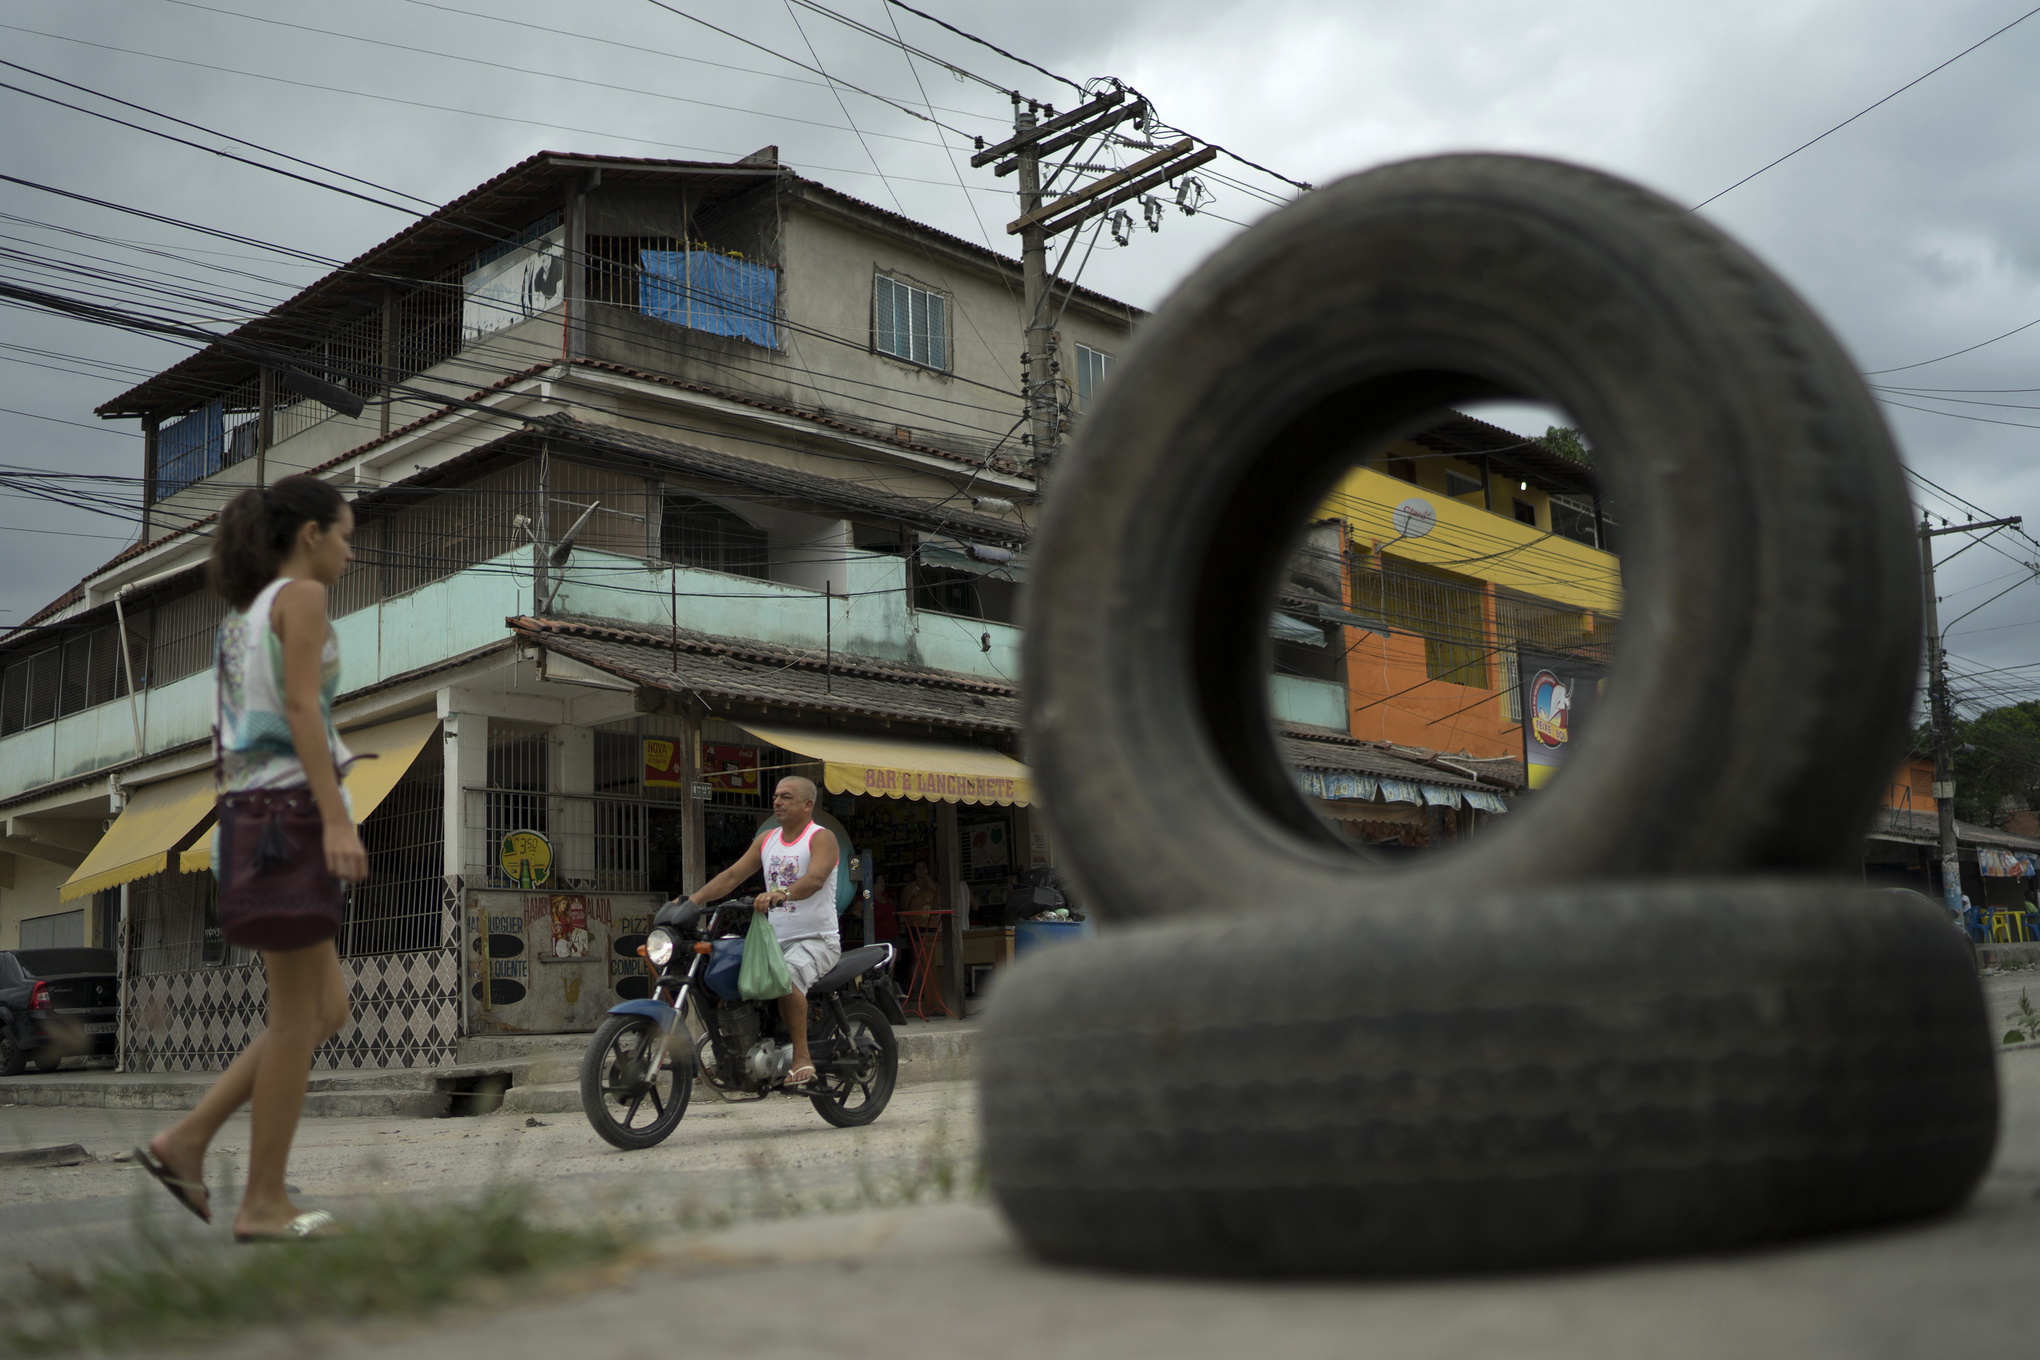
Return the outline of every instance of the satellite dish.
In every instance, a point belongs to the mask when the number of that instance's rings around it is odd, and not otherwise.
[[[1437,511],[1429,501],[1413,497],[1399,504],[1394,511],[1392,523],[1397,536],[1403,538],[1420,538],[1432,531],[1437,522]]]

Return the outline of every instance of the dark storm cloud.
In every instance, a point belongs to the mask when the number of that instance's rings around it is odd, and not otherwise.
[[[1704,6],[1612,0],[1384,0],[1352,7],[1278,0],[925,2],[924,7],[1076,79],[1117,74],[1153,96],[1165,119],[1295,176],[1320,182],[1396,158],[1450,149],[1495,148],[1562,156],[1632,176],[1683,203],[1697,203],[2011,20],[2020,1],[1740,0]],[[836,96],[792,65],[635,0],[582,3],[374,0],[344,5],[223,0],[216,9],[132,0],[25,0],[0,22],[150,55],[139,56],[1,29],[10,59],[420,195],[444,200],[541,147],[717,158],[776,142],[789,162],[845,191],[1001,247],[1013,201],[927,125],[858,95]],[[1706,209],[1807,294],[1867,370],[1930,360],[2040,316],[2040,237],[2036,237],[2039,17]],[[4,171],[344,258],[390,235],[404,217],[1,91],[9,131]],[[1979,391],[1892,397],[1945,414],[1889,410],[1908,458],[1921,473],[1998,514],[2040,509],[2038,393]],[[702,17],[972,132],[996,135],[1010,111],[999,95],[784,3],[681,2]],[[1084,281],[1147,306],[1236,229],[1213,217],[1171,218],[1160,233],[1094,255]],[[0,622],[18,621],[119,547],[118,541],[11,532],[0,540]],[[135,472],[138,440],[2,415],[7,463]],[[0,406],[91,423],[90,408],[127,385],[126,374],[32,369],[0,350]],[[155,370],[182,352],[158,342],[0,309],[0,341]],[[2040,327],[1967,356],[1876,380],[1932,388],[2040,389]],[[1068,107],[1075,93],[873,0],[839,0],[837,7],[967,67]],[[1992,666],[2026,659],[2040,627],[2040,585],[2015,592],[1966,623],[1955,649]],[[183,248],[224,246],[6,187],[0,211]],[[5,498],[0,527],[121,535],[120,522]],[[1959,613],[2019,570],[1989,548],[1955,563],[1946,586]],[[238,285],[277,298],[317,272],[276,260],[210,257],[275,281]],[[1246,223],[1269,209],[1256,197],[1224,190],[1215,213]],[[472,10],[607,38],[598,45],[449,11]],[[427,52],[310,34],[221,10],[327,28]],[[41,250],[57,240],[41,230],[0,223]],[[1271,191],[1283,186],[1229,164],[1220,168]],[[63,282],[7,261],[7,276]],[[500,67],[528,67],[590,83],[548,79]],[[143,260],[71,239],[68,247]]]

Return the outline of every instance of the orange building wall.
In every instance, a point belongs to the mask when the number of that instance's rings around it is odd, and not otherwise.
[[[1883,806],[1928,814],[1938,814],[1938,802],[1932,795],[1933,775],[1933,761],[1925,756],[1909,756],[1894,772],[1886,787],[1883,802]]]

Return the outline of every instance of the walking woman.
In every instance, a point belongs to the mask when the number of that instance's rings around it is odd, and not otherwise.
[[[299,1240],[338,1234],[329,1213],[300,1213],[288,1196],[284,1171],[302,1108],[313,1051],[349,1020],[349,1005],[335,941],[343,919],[346,884],[367,878],[367,860],[340,781],[352,759],[332,726],[331,709],[339,678],[338,647],[327,615],[327,598],[352,556],[353,512],[336,489],[313,477],[292,476],[236,496],[219,518],[211,561],[212,583],[231,608],[217,631],[215,746],[218,812],[213,854],[222,929],[227,943],[260,951],[269,986],[268,1026],[232,1063],[187,1116],[136,1151],[136,1159],[194,1214],[212,1221],[202,1164],[212,1139],[234,1111],[253,1103],[248,1182],[233,1223],[237,1241]]]

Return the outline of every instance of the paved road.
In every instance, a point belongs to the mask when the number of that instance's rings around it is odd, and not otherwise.
[[[1988,1012],[1995,1028],[2001,1034],[2007,1026],[2007,1016],[2018,1010],[2022,996],[2028,997],[2036,1009],[2040,1009],[2040,967],[1987,973],[1982,979]]]
[[[2033,1283],[2040,1270],[2040,1048],[2005,1054],[2006,1129],[1996,1167],[1972,1205],[1940,1221],[1707,1258],[1532,1275],[1358,1283],[1254,1283],[1136,1278],[1057,1270],[1024,1257],[990,1209],[974,1204],[755,1225],[681,1238],[621,1287],[307,1338],[253,1337],[218,1348],[213,1360],[265,1360],[289,1347],[331,1360],[553,1360],[564,1355],[658,1357],[676,1354],[900,1360],[968,1355],[983,1360],[1374,1360],[1885,1360],[2034,1354]]]
[[[660,1148],[624,1153],[600,1141],[578,1114],[547,1114],[535,1128],[521,1114],[439,1119],[323,1118],[303,1122],[289,1171],[302,1205],[346,1211],[387,1196],[461,1196],[502,1179],[535,1181],[559,1213],[619,1213],[673,1228],[703,1222],[716,1210],[747,1212],[789,1197],[806,1210],[896,1196],[902,1184],[946,1172],[967,1179],[975,1163],[974,1089],[954,1080],[901,1087],[877,1125],[844,1131],[823,1123],[805,1098],[777,1096],[755,1104],[725,1104],[698,1094],[679,1130]],[[0,1150],[80,1143],[98,1160],[64,1169],[0,1167],[0,1275],[21,1258],[55,1259],[118,1240],[142,1212],[176,1235],[218,1234],[182,1211],[137,1168],[109,1159],[133,1147],[174,1116],[160,1112],[0,1106]],[[208,1182],[216,1187],[232,1186],[245,1166],[249,1120],[242,1114],[225,1127],[208,1163]],[[233,1192],[216,1188],[219,1204],[232,1205]]]

